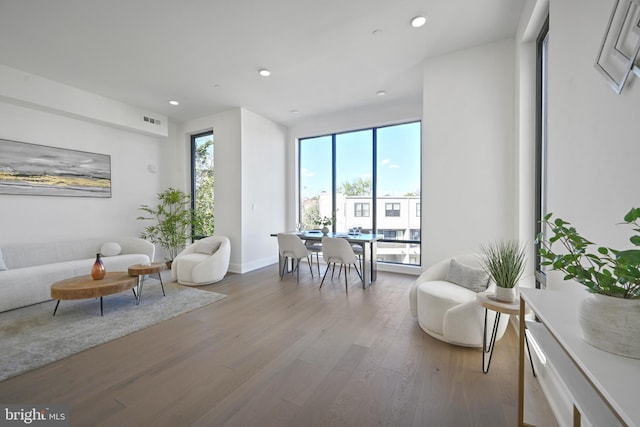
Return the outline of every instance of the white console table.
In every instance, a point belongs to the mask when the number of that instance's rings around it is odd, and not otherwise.
[[[638,390],[640,386],[640,359],[633,359],[615,355],[593,347],[583,340],[578,320],[577,310],[581,300],[580,294],[534,289],[520,289],[519,398],[518,414],[519,426],[528,426],[524,419],[525,326],[557,371],[573,396],[573,426],[581,426],[581,417],[587,418],[592,426],[640,426],[640,404],[638,400]],[[526,306],[535,313],[539,322],[526,320],[524,315]]]

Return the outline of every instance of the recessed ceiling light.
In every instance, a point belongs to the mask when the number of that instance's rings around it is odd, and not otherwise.
[[[376,29],[372,31],[372,35],[374,36],[378,36],[381,35],[382,31],[383,30],[377,29]]]
[[[271,72],[267,69],[260,69],[259,72],[260,75],[264,77],[270,76],[271,74]]]
[[[415,28],[418,28],[423,26],[426,22],[426,18],[423,16],[417,16],[411,19],[411,26]]]
[[[386,95],[386,91],[382,90],[380,90],[376,92],[376,95],[380,96],[384,96]]]
[[[169,103],[170,104],[174,106],[175,106],[179,105],[179,102],[175,100],[170,100]]]
[[[297,110],[293,109],[289,111],[291,112],[289,113],[293,114],[297,114],[301,113]]]

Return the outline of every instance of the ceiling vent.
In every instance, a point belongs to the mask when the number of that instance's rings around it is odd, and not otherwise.
[[[152,124],[159,125],[157,126],[161,125],[161,121],[158,119],[152,118],[147,116],[143,116],[143,121]]]

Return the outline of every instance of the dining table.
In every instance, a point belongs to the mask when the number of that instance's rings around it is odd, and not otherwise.
[[[321,242],[322,238],[327,237],[342,238],[346,239],[349,243],[359,245],[362,249],[363,262],[362,277],[363,289],[371,285],[376,280],[377,272],[377,258],[376,253],[377,241],[383,238],[382,234],[359,233],[339,232],[329,232],[325,235],[319,230],[309,230],[305,231],[288,231],[285,233],[295,234],[299,236],[302,241],[314,241]],[[279,266],[281,272],[284,260],[279,255]],[[271,236],[276,238],[279,233],[272,233]]]

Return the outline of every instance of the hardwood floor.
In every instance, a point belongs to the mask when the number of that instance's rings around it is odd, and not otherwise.
[[[489,374],[481,373],[481,350],[452,346],[431,338],[421,330],[408,310],[408,291],[415,277],[381,272],[375,285],[363,291],[352,271],[347,297],[343,280],[328,281],[319,292],[320,279],[311,279],[308,269],[302,268],[299,285],[291,275],[279,280],[276,265],[242,275],[228,275],[223,281],[205,288],[228,295],[224,300],[0,383],[0,403],[63,403],[71,407],[71,426],[488,426],[516,426],[517,394],[517,339],[512,327],[497,345]],[[532,389],[527,397],[527,418],[543,426],[556,425],[538,390]],[[526,383],[536,385],[528,369]]]

